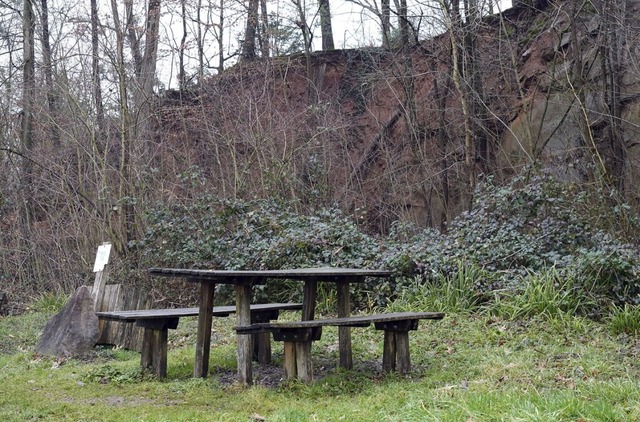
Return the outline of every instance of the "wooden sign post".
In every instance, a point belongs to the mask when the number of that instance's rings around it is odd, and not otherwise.
[[[96,274],[92,292],[93,297],[95,301],[95,305],[94,309],[97,310],[101,309],[101,303],[104,296],[104,291],[107,280],[107,276],[106,265],[108,264],[111,250],[111,245],[108,241],[98,247],[93,272]]]
[[[107,242],[98,247],[94,267],[95,279],[92,292],[95,302],[94,311],[106,311],[148,309],[151,305],[147,296],[143,291],[125,283],[107,284],[109,259],[111,250],[111,244]],[[114,345],[140,351],[143,337],[143,330],[135,325],[115,321],[99,320],[100,337],[97,344]]]

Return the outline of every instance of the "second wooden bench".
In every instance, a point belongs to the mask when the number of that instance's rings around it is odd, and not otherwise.
[[[196,307],[190,308],[177,308],[96,312],[97,318],[136,324],[144,329],[144,334],[141,355],[141,368],[152,368],[153,373],[161,379],[167,376],[167,355],[168,329],[177,329],[180,317],[198,316],[200,310]],[[280,311],[289,310],[302,310],[302,303],[272,303],[270,304],[251,304],[251,323],[265,323],[278,318]],[[269,363],[271,358],[269,334],[255,333],[254,338],[254,356],[260,363]],[[236,312],[236,306],[215,306],[213,310],[213,317],[226,317]]]
[[[313,375],[311,359],[311,342],[321,339],[322,326],[355,327],[366,327],[374,323],[376,330],[384,330],[384,341],[382,366],[385,371],[397,371],[404,374],[410,372],[409,331],[417,329],[419,320],[424,319],[438,320],[444,318],[445,314],[440,312],[401,312],[395,313],[302,321],[277,323],[256,323],[249,326],[235,327],[238,334],[272,333],[275,341],[284,341],[284,362],[285,376],[289,379],[297,377],[306,382],[312,381]]]

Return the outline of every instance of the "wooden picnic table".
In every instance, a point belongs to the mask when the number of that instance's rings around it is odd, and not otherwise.
[[[294,280],[303,281],[303,297],[302,320],[314,320],[318,282],[336,282],[338,317],[348,317],[350,313],[350,283],[363,283],[367,277],[387,277],[391,275],[391,271],[381,270],[366,270],[362,269],[322,267],[316,268],[273,270],[206,270],[171,268],[150,268],[149,273],[154,276],[175,277],[185,278],[187,281],[200,283],[199,309],[194,372],[194,377],[207,377],[211,337],[212,311],[216,284],[229,284],[234,285],[236,296],[236,305],[237,323],[238,327],[251,325],[251,316],[250,311],[252,286],[280,280]],[[240,383],[252,384],[252,348],[250,335],[238,334],[238,378]],[[340,367],[352,368],[350,326],[339,327]]]

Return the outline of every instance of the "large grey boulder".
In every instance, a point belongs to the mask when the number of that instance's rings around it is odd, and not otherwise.
[[[94,301],[91,290],[88,286],[81,286],[75,292],[62,310],[48,321],[36,349],[37,354],[50,355],[60,357],[85,357],[91,352],[99,337],[98,319],[94,311]]]

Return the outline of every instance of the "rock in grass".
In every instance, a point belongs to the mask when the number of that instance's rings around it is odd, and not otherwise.
[[[90,287],[81,286],[74,293],[61,311],[48,321],[36,349],[36,353],[60,357],[85,357],[91,352],[99,337],[98,319],[94,312],[94,301]]]

